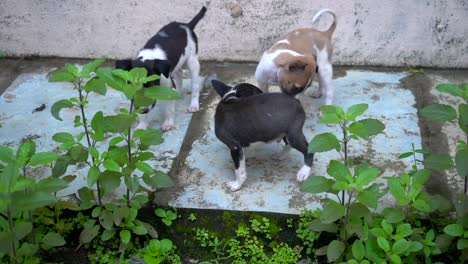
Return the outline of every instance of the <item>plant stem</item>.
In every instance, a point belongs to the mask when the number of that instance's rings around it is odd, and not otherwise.
[[[349,140],[347,137],[346,122],[345,122],[342,124],[340,123],[343,133],[343,137],[344,155],[344,162],[345,166],[348,166],[348,144],[347,144]],[[345,193],[343,189],[342,194],[341,204],[344,205],[345,201]]]
[[[464,190],[465,195],[467,194],[468,186],[468,175],[465,175]],[[466,144],[468,144],[468,133],[466,133]],[[466,130],[468,131],[468,126],[466,126]],[[468,101],[467,99],[466,101]]]
[[[12,251],[14,263],[19,263],[17,262],[16,249],[17,251],[16,246],[14,235],[15,236],[13,220],[13,218],[11,210],[10,205],[8,205],[7,210],[7,215],[10,232],[11,233],[13,237],[11,241],[12,245]]]
[[[345,227],[347,224],[349,219],[350,209],[351,201],[353,193],[351,192],[349,192],[349,195],[346,207],[346,211],[344,223]],[[348,238],[346,228],[344,229],[345,231],[345,240],[346,242]],[[344,190],[343,193],[344,195]]]
[[[131,142],[131,125],[128,129],[127,138],[128,154],[129,166],[131,169],[132,165],[132,161]],[[131,115],[133,111],[134,101],[133,97],[130,101],[130,104],[129,115]],[[130,207],[130,191],[127,185],[127,206]],[[131,178],[131,175],[130,176]]]

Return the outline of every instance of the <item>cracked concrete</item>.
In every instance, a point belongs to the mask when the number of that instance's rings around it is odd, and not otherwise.
[[[295,176],[302,163],[302,156],[293,149],[284,161],[272,161],[269,156],[281,146],[275,143],[258,147],[252,157],[247,159],[248,178],[241,190],[233,193],[223,187],[224,182],[234,179],[234,168],[228,149],[214,136],[213,115],[219,99],[209,86],[202,91],[201,111],[192,115],[186,111],[188,104],[188,96],[178,104],[177,121],[178,129],[164,134],[164,143],[151,149],[156,156],[151,165],[170,174],[176,182],[175,187],[155,192],[155,203],[179,207],[252,211],[263,211],[298,214],[303,207],[313,208],[320,205],[320,196],[300,192]],[[401,68],[335,67],[335,104],[345,108],[357,103],[367,103],[370,107],[363,117],[377,118],[387,126],[384,132],[368,141],[356,141],[351,144],[350,155],[360,161],[368,161],[384,170],[383,176],[398,175],[412,166],[410,160],[399,160],[397,155],[410,150],[412,142],[417,149],[422,147],[437,153],[449,152],[453,154],[456,140],[463,134],[454,124],[438,124],[422,119],[416,110],[437,101],[453,104],[459,103],[433,89],[441,82],[468,83],[468,70],[441,70],[425,69],[425,74],[410,74]],[[80,133],[72,127],[71,119],[76,114],[74,109],[62,111],[65,122],[59,122],[50,115],[50,107],[57,100],[74,96],[73,92],[67,85],[47,82],[47,74],[65,63],[82,64],[82,60],[47,59],[25,60],[1,59],[0,65],[4,70],[0,75],[0,124],[0,143],[15,148],[25,139],[31,138],[36,141],[39,151],[50,151],[59,146],[50,139],[54,133],[62,131]],[[254,83],[254,64],[205,62],[201,65],[204,74],[216,74],[219,79],[231,84],[242,82]],[[304,132],[308,140],[320,133],[327,132],[338,133],[337,127],[318,124],[317,113],[323,99],[313,99],[310,95],[317,86],[314,82],[313,87],[300,97],[307,115]],[[462,189],[462,180],[453,169],[446,172],[435,172],[426,187],[428,191],[449,197]],[[103,105],[109,114],[125,104],[123,97],[116,93],[109,91],[108,95],[95,97],[99,107],[88,107],[91,113],[100,110]],[[337,152],[316,153],[312,175],[325,175],[329,159],[341,159]],[[69,172],[79,177],[63,195],[74,194],[79,187],[85,185],[85,167],[72,167]],[[157,107],[149,126],[158,128],[161,122],[161,107]],[[34,170],[35,176],[47,175],[48,170]],[[47,105],[45,111],[32,113],[41,104]],[[384,205],[391,205],[393,201],[384,197]]]

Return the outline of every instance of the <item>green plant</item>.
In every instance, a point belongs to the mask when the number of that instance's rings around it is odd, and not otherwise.
[[[140,255],[142,256],[146,263],[151,263],[158,264],[163,262],[166,260],[170,260],[170,263],[180,263],[180,259],[174,254],[175,248],[171,240],[165,239],[160,240],[156,239],[152,239],[146,247],[141,251]]]
[[[92,209],[91,218],[84,223],[80,239],[81,244],[89,243],[98,237],[104,242],[118,237],[120,242],[120,251],[124,251],[130,244],[132,234],[137,236],[148,235],[156,239],[157,233],[151,225],[137,219],[138,212],[142,205],[148,201],[148,194],[154,189],[170,186],[172,182],[168,175],[151,167],[147,162],[155,156],[150,150],[150,146],[159,145],[163,140],[161,131],[156,129],[137,130],[133,132],[132,125],[142,111],[138,108],[150,105],[156,100],[169,100],[178,99],[180,95],[168,87],[154,86],[143,88],[144,84],[160,79],[157,75],[148,76],[145,68],[135,68],[130,71],[99,67],[105,60],[97,59],[86,64],[80,69],[73,64],[69,64],[50,75],[49,82],[69,82],[77,92],[77,97],[58,101],[51,108],[51,114],[60,121],[60,111],[65,108],[80,108],[80,115],[75,116],[74,121],[75,127],[82,127],[83,131],[79,135],[75,136],[67,132],[61,132],[54,135],[53,139],[61,144],[59,149],[65,152],[59,159],[60,163],[54,167],[54,171],[64,171],[69,164],[83,163],[89,166],[87,177],[88,186],[81,188],[78,192],[81,200],[80,209]],[[107,87],[123,93],[129,102],[128,108],[121,108],[118,114],[105,116],[101,110],[89,118],[86,113],[86,107],[89,103],[88,97],[94,94],[106,95]],[[114,192],[123,182],[127,193],[112,203],[104,203],[102,199],[104,195]],[[97,192],[92,190],[95,185]]]
[[[176,211],[161,209],[163,208],[158,208],[154,210],[155,215],[156,215],[161,218],[162,222],[167,226],[171,226],[173,221],[176,219],[177,219],[177,215]]]
[[[49,177],[38,180],[31,178],[28,172],[30,167],[41,166],[45,166],[52,167],[58,157],[57,153],[49,152],[36,152],[36,144],[32,141],[26,141],[19,146],[15,156],[12,149],[0,145],[0,239],[2,242],[0,248],[0,260],[4,254],[8,254],[11,263],[28,262],[32,263],[38,260],[36,254],[40,248],[47,249],[53,247],[64,245],[65,241],[61,235],[53,230],[42,230],[45,232],[37,232],[34,226],[34,220],[33,211],[44,206],[53,205],[56,201],[55,193],[67,187],[67,181],[60,178]]]

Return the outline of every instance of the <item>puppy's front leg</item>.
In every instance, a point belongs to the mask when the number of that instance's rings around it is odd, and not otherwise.
[[[188,67],[191,74],[191,103],[189,108],[189,112],[195,112],[199,111],[199,104],[200,84],[199,79],[200,65],[197,57],[191,57],[188,62]]]
[[[165,120],[161,126],[162,131],[168,131],[176,128],[175,123],[175,111],[176,111],[175,107],[176,102],[175,100],[171,100],[166,102],[165,116]],[[178,72],[176,72],[171,75],[174,76],[176,89],[180,94],[181,92],[182,88],[177,86],[182,86],[181,74]],[[161,78],[161,84],[166,86],[168,87],[172,87],[172,83],[170,79],[168,80]]]
[[[332,80],[333,78],[333,69],[331,63],[327,62],[322,65],[319,66],[319,89],[320,93],[325,92],[325,105],[331,105],[333,102],[334,89]]]
[[[239,145],[230,148],[231,150],[231,155],[235,165],[235,169],[236,179],[235,181],[226,182],[226,186],[229,190],[233,192],[239,190],[246,179],[247,178],[245,162],[245,156],[243,152],[242,147]]]

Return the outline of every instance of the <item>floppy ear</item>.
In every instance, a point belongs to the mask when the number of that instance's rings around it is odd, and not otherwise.
[[[252,96],[254,95],[263,93],[262,90],[261,90],[255,86],[247,83],[241,83],[235,87],[236,92],[236,96],[241,98],[246,97]]]
[[[115,63],[115,68],[118,69],[127,70],[127,71],[132,69],[132,60],[128,59],[124,59],[126,60],[116,60]]]
[[[153,63],[153,69],[163,75],[164,77],[169,78],[171,67],[170,63],[166,60],[161,60],[155,59]]]
[[[222,97],[230,90],[231,90],[232,87],[228,86],[222,82],[217,80],[212,80],[211,82],[213,87],[218,94],[219,95]]]

